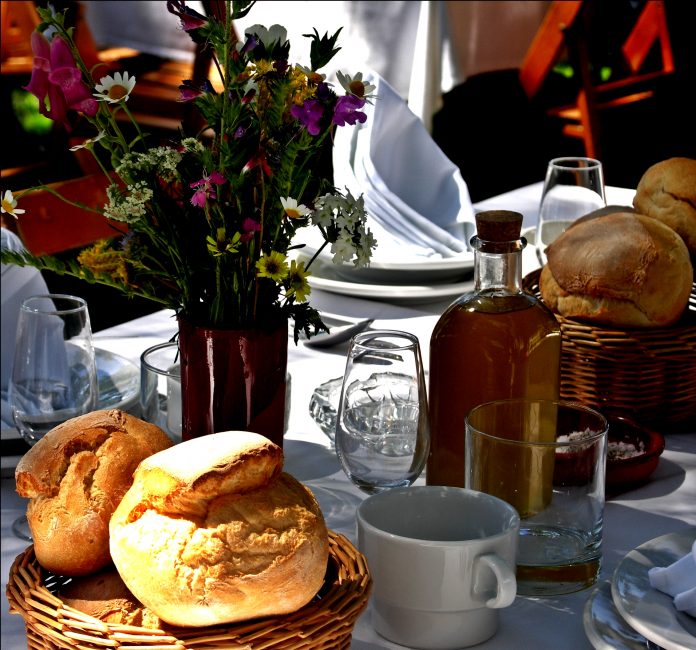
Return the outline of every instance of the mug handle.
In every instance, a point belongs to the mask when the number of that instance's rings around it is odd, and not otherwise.
[[[517,590],[517,586],[515,574],[506,561],[495,554],[485,554],[478,557],[477,560],[488,566],[495,576],[496,580],[496,595],[486,601],[485,606],[489,608],[503,608],[512,604],[516,596]]]

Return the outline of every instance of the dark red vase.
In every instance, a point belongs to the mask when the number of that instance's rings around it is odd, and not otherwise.
[[[252,329],[239,330],[217,329],[194,326],[184,319],[179,317],[179,344],[181,357],[182,441],[212,433],[231,430],[251,431],[263,435],[282,447],[285,424],[285,413],[288,335],[286,323],[272,331]]]

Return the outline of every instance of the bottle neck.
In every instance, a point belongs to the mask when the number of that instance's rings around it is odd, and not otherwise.
[[[508,242],[487,242],[474,237],[471,242],[475,250],[475,265],[474,269],[475,291],[482,291],[492,289],[512,293],[518,293],[522,291],[522,252],[526,244],[524,239]]]

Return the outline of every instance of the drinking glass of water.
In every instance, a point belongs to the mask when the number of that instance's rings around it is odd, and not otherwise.
[[[21,436],[29,445],[33,445],[54,427],[72,418],[94,410],[98,402],[98,384],[90,321],[86,302],[82,298],[61,294],[30,296],[22,302],[18,319],[16,344],[12,372],[8,386],[8,398],[14,422]],[[26,521],[16,521],[12,529],[21,537],[31,540]]]
[[[409,486],[418,478],[424,468],[429,450],[429,432],[427,398],[422,359],[418,339],[410,333],[391,330],[371,330],[354,336],[350,342],[337,412],[335,444],[337,455],[344,471],[354,484],[369,495],[395,487]]]
[[[564,157],[553,159],[549,162],[544,183],[536,232],[535,244],[538,258],[541,265],[546,264],[545,248],[555,240],[570,224],[583,215],[606,206],[604,181],[602,163],[598,160],[585,157]]]

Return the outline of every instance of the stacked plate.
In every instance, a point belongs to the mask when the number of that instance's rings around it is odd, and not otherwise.
[[[470,289],[472,285],[474,257],[468,241],[475,232],[474,213],[467,187],[458,169],[443,153],[401,97],[383,80],[376,75],[368,79],[376,86],[374,99],[363,109],[368,115],[366,123],[337,129],[333,147],[334,185],[344,192],[346,188],[355,196],[363,196],[368,214],[368,225],[378,243],[369,268],[357,269],[352,263],[334,264],[328,247],[322,250],[312,267],[309,281],[313,287],[337,293],[396,302],[425,302],[453,298]],[[318,233],[312,233],[310,241],[302,231],[304,247],[300,254],[306,257],[315,254],[323,243]]]
[[[639,650],[663,648],[667,650],[693,650],[696,646],[696,619],[675,609],[672,597],[650,586],[648,571],[654,567],[667,567],[691,552],[696,536],[696,527],[688,527],[683,530],[658,537],[639,546],[627,554],[617,567],[610,581],[605,581],[597,587],[587,602],[584,613],[584,628],[589,640],[597,650]]]
[[[140,370],[138,366],[127,359],[110,351],[95,347],[95,354],[99,392],[98,409],[110,409],[115,408],[130,412],[139,413]],[[1,477],[13,477],[16,466],[22,456],[28,448],[15,427],[11,425],[11,417],[9,404],[3,399],[3,424],[1,440]]]

